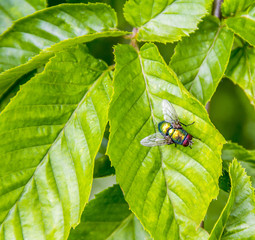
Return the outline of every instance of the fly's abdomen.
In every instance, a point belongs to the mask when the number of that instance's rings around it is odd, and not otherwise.
[[[160,133],[164,136],[167,136],[170,129],[172,129],[172,126],[169,122],[163,121],[158,124],[158,129]]]
[[[183,129],[170,129],[174,131],[169,131],[169,135],[173,141],[177,144],[183,145],[182,144],[184,141],[187,134],[187,132]]]

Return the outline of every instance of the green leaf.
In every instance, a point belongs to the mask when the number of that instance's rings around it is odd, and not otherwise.
[[[181,37],[186,36],[193,32],[197,29],[197,25],[201,20],[202,17],[207,13],[207,9],[212,1],[210,0],[143,0],[139,1],[133,0],[128,0],[124,7],[124,15],[127,21],[133,26],[138,28],[138,40],[143,41],[173,42],[181,39]]]
[[[20,89],[20,85],[22,85],[31,79],[37,72],[38,71],[34,70],[26,74],[19,79],[17,80],[17,84],[12,86],[8,90],[3,96],[0,100],[0,113],[6,106],[10,101],[10,99],[14,97]]]
[[[104,177],[107,176],[115,174],[115,170],[111,165],[111,163],[108,156],[106,154],[106,149],[108,144],[108,140],[105,136],[102,141],[102,143],[98,153],[97,154],[95,161],[94,173],[93,177],[96,178]],[[109,132],[109,129],[106,130],[105,135],[107,134],[108,136]]]
[[[95,199],[91,200],[86,207],[83,213],[81,218],[81,222],[76,229],[72,230],[68,239],[70,240],[74,240],[78,239],[83,240],[127,240],[141,240],[145,239],[148,235],[144,230],[139,221],[135,217],[129,209],[128,205],[124,199],[124,197],[119,185],[114,185],[114,186],[104,191],[97,195]]]
[[[109,124],[107,124],[103,139],[99,150],[96,157],[95,162],[94,170],[93,175],[94,178],[99,178],[115,174],[115,170],[114,167],[111,166],[111,162],[109,158],[106,154],[107,144],[108,146],[109,133],[110,129],[109,128]]]
[[[255,150],[248,150],[239,145],[238,144],[229,142],[229,143],[223,145],[222,155],[223,165],[225,169],[228,169],[231,162],[233,158],[236,158],[246,170],[248,175],[250,176],[254,187],[255,187]]]
[[[12,25],[12,22],[27,15],[31,14],[46,7],[46,0],[17,0],[7,1],[3,0],[1,1],[0,2],[0,33],[1,33],[5,30]]]
[[[115,170],[111,165],[111,163],[108,156],[105,155],[95,159],[95,165],[93,175],[94,178],[98,178],[107,176],[115,174]]]
[[[247,11],[239,14],[234,17],[228,18],[226,19],[226,23],[227,25],[234,33],[238,35],[250,44],[254,46],[255,46],[255,3],[254,5],[250,7]]]
[[[255,1],[253,0],[224,0],[223,4],[222,2],[222,8],[221,6],[223,16],[232,16],[236,14],[237,13],[245,11],[248,7],[254,3],[255,3]]]
[[[230,175],[231,181],[231,190],[228,201],[220,216],[211,233],[210,240],[218,240],[222,239],[227,240],[235,240],[254,239],[255,233],[255,206],[254,189],[252,188],[250,180],[245,171],[237,161],[235,158],[231,164],[229,168]]]
[[[78,46],[57,54],[46,66],[44,71],[25,84],[0,115],[0,134],[1,138],[0,149],[1,160],[0,167],[0,239],[66,239],[69,233],[70,227],[77,225],[85,204],[89,197],[93,176],[94,159],[100,146],[107,121],[107,109],[111,94],[111,75],[106,65],[86,53],[86,47]]]
[[[127,45],[119,45],[115,48],[116,64],[114,83],[114,93],[109,110],[110,132],[109,146],[107,152],[116,171],[117,180],[124,192],[125,198],[136,215],[155,240],[174,239],[184,239],[188,236],[192,239],[207,239],[207,233],[199,227],[201,221],[204,217],[209,204],[218,194],[218,179],[221,174],[221,161],[220,157],[222,145],[224,140],[212,124],[204,107],[193,97],[189,93],[176,77],[163,60],[154,44],[145,44],[139,52]],[[148,148],[143,146],[139,143],[143,138],[158,131],[156,124],[163,120],[162,109],[162,99],[168,99],[174,106],[179,116],[181,122],[187,124],[195,121],[195,123],[187,128],[188,133],[202,140],[195,139],[192,149],[177,145]]]
[[[220,22],[216,17],[211,16],[204,19],[204,20],[199,26],[199,30],[197,31],[188,38],[184,38],[183,41],[179,42],[175,50],[175,53],[172,58],[170,64],[173,69],[186,88],[199,100],[205,105],[210,100],[216,89],[224,73],[228,63],[233,43],[234,36],[232,32],[226,28],[222,26]]]
[[[252,105],[255,106],[255,100],[254,102],[255,96],[255,50],[254,48],[247,45],[243,45],[245,46],[235,48],[232,52],[231,55],[228,67],[227,68],[225,75],[229,78],[235,83],[239,85],[244,91],[249,99]]]
[[[98,38],[120,36],[127,33],[115,29],[117,24],[116,13],[109,6],[99,3],[97,4],[64,4],[53,7],[37,12],[18,21],[7,31],[0,37],[0,57],[2,61],[0,64],[0,71],[4,71],[0,76],[0,98],[15,82],[15,81],[28,72],[46,63],[54,54],[54,52],[60,51],[76,44],[91,41]]]

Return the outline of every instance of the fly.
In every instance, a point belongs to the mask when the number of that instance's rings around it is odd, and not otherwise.
[[[192,139],[192,135],[188,133],[183,129],[182,125],[187,126],[194,124],[194,122],[190,124],[186,125],[180,122],[177,114],[174,108],[170,102],[166,100],[162,100],[162,109],[164,117],[164,121],[160,122],[158,126],[159,133],[156,133],[148,136],[141,140],[140,143],[144,146],[150,147],[157,146],[174,144],[176,145],[177,144],[181,145],[185,147],[189,146],[191,148],[192,143],[193,145]]]

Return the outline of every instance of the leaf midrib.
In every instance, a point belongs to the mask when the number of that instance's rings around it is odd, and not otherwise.
[[[150,95],[148,87],[148,85],[145,73],[144,73],[142,61],[139,51],[138,53],[138,57],[142,72],[143,77],[144,79],[145,85],[145,89],[147,97],[149,102],[151,113],[151,115],[153,122],[155,133],[157,132],[156,126],[155,123],[156,122],[155,119],[153,112],[153,111],[150,99]],[[164,169],[164,162],[163,162],[161,150],[159,146],[157,147],[158,149],[160,154],[161,164],[161,168],[163,173],[166,186],[166,190],[168,198],[171,203],[175,220],[178,224],[177,218],[175,212],[174,206],[171,198],[169,194],[169,188],[166,177]],[[178,230],[178,234],[181,239],[180,230],[179,232]],[[177,229],[179,230],[179,228]]]
[[[90,88],[85,94],[79,102],[73,112],[69,118],[61,131],[59,132],[54,141],[51,145],[50,147],[42,158],[42,159],[38,165],[35,169],[32,175],[28,180],[26,184],[23,185],[24,187],[23,191],[22,191],[17,199],[13,205],[9,210],[8,213],[2,221],[2,223],[0,223],[0,230],[3,226],[3,224],[8,217],[11,211],[22,197],[26,189],[26,186],[32,181],[34,177],[36,172],[44,162],[44,160],[54,145],[59,139],[59,138],[64,131],[70,121],[72,120],[73,116],[75,116],[76,112],[79,108],[82,103],[83,103],[87,96],[93,89],[100,79],[101,79],[110,71],[109,67],[102,72],[102,73],[94,82],[91,86]],[[48,62],[50,63],[54,58],[53,58]],[[62,201],[61,204],[62,206]]]

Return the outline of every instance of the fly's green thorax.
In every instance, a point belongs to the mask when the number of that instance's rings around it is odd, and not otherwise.
[[[172,127],[172,125],[168,122],[163,121],[159,123],[158,126],[159,132],[164,136],[165,136],[169,133],[168,132]]]

